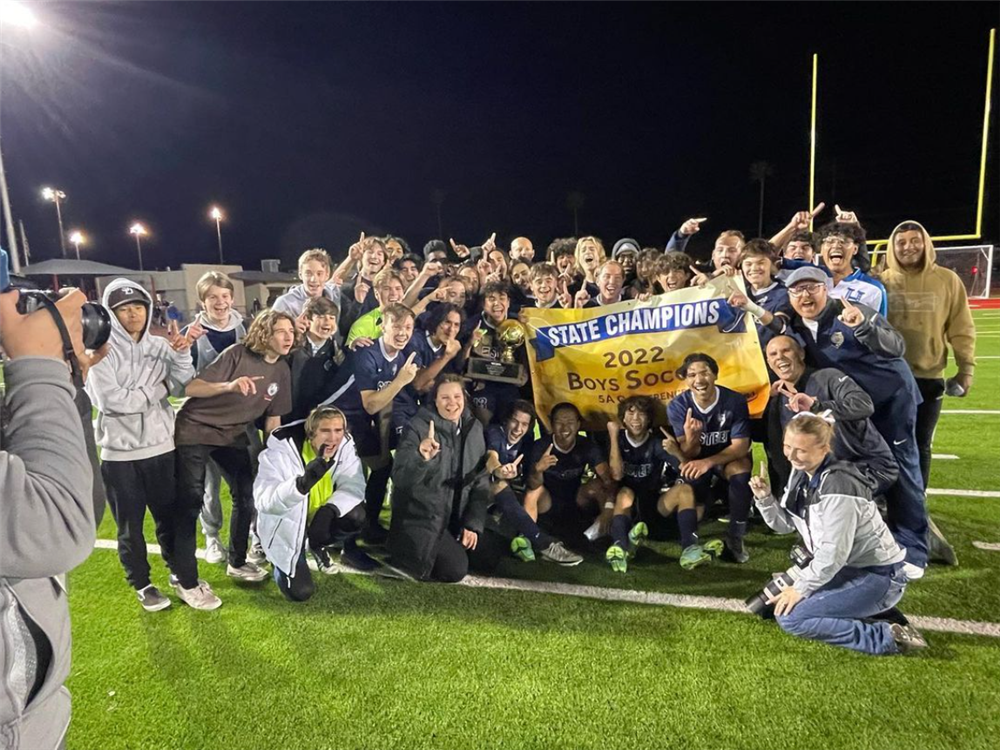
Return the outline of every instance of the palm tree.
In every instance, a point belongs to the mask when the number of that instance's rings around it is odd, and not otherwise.
[[[445,191],[439,188],[436,188],[431,191],[430,199],[435,208],[438,230],[438,239],[443,239],[444,235],[441,209],[445,199],[446,195]]]
[[[585,201],[585,197],[583,193],[577,190],[570,192],[567,196],[566,204],[568,209],[573,212],[574,226],[574,236],[579,236],[579,228],[578,217],[579,211],[583,208]]]
[[[749,169],[751,181],[759,183],[760,187],[759,210],[758,230],[757,237],[763,236],[763,218],[766,180],[774,175],[774,167],[768,162],[763,160],[759,160],[752,163]]]

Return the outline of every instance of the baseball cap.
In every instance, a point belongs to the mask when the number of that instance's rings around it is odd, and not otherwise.
[[[802,281],[808,281],[826,283],[830,281],[830,276],[822,269],[817,266],[804,266],[796,269],[789,275],[785,281],[785,286],[790,287]]]

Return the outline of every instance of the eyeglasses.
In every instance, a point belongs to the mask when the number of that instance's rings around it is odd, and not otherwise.
[[[812,283],[808,284],[798,284],[793,287],[788,289],[789,296],[798,298],[805,295],[814,296],[823,288],[825,288],[825,284],[819,283]]]

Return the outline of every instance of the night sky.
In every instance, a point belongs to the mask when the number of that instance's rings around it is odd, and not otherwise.
[[[359,231],[400,233],[416,249],[439,232],[431,193],[441,189],[444,234],[472,246],[496,230],[502,243],[526,233],[538,247],[574,231],[566,196],[573,190],[585,195],[579,227],[611,244],[622,235],[660,246],[687,215],[710,217],[695,249],[707,251],[717,231],[732,227],[757,235],[758,187],[749,177],[750,162],[766,160],[775,167],[766,192],[764,233],[771,234],[807,202],[810,54],[820,53],[819,198],[859,212],[872,237],[882,238],[902,218],[921,219],[934,234],[974,231],[988,32],[997,22],[996,3],[846,4],[517,4],[184,2],[68,3],[34,3],[41,24],[30,32],[3,30],[0,129],[15,218],[24,221],[35,262],[60,254],[54,207],[38,196],[43,184],[65,190],[65,229],[83,228],[92,240],[84,256],[135,267],[129,224],[141,219],[153,233],[143,247],[146,268],[215,260],[217,252],[208,206],[218,202],[229,216],[222,230],[227,259],[256,269],[262,257],[293,259],[306,247],[323,246],[340,258]],[[985,229],[988,240],[997,241],[997,135],[994,98]]]

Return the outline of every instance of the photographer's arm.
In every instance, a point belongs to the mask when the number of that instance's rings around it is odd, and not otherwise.
[[[38,578],[63,574],[85,560],[93,546],[95,535],[94,508],[92,494],[93,474],[87,454],[82,425],[73,398],[74,391],[65,362],[53,358],[26,356],[11,361],[4,367],[10,416],[0,456],[0,578]]]

